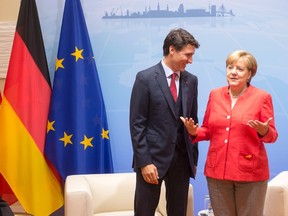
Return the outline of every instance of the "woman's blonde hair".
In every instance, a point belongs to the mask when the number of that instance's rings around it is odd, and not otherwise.
[[[226,67],[229,65],[231,65],[238,61],[241,58],[245,62],[247,69],[251,72],[251,76],[247,82],[249,84],[252,78],[253,77],[254,77],[257,71],[257,62],[254,56],[250,53],[244,50],[236,50],[229,54],[226,60]]]

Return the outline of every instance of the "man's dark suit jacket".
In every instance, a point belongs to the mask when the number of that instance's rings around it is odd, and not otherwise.
[[[133,158],[133,167],[135,171],[140,168],[149,164],[153,164],[157,167],[159,178],[163,178],[167,171],[171,162],[175,150],[177,137],[177,125],[181,119],[175,113],[175,103],[171,94],[163,67],[161,62],[153,66],[138,73],[132,91],[130,105],[130,130],[134,153]],[[198,81],[197,77],[185,71],[180,73],[180,85],[182,92],[183,117],[193,118],[195,122],[198,122],[197,114],[198,104],[197,98],[198,96]],[[192,144],[187,131],[183,126],[183,132],[191,169],[191,177],[195,178],[194,166],[197,166],[198,156],[198,144]]]

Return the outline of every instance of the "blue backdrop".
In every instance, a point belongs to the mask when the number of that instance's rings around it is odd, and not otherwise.
[[[287,11],[288,1],[284,0],[265,1],[259,0],[225,0],[221,1],[215,0],[185,0],[181,1],[182,5],[175,0],[142,1],[138,0],[108,0],[104,1],[96,0],[83,0],[82,5],[95,57],[107,112],[114,168],[116,172],[131,172],[132,150],[130,138],[128,121],[130,93],[137,72],[158,62],[162,59],[162,47],[164,38],[172,28],[181,27],[191,32],[199,41],[201,45],[197,51],[192,65],[187,66],[187,70],[199,77],[199,121],[202,122],[209,92],[213,88],[226,85],[225,70],[225,61],[228,54],[235,49],[245,49],[251,52],[257,59],[259,66],[258,72],[252,81],[252,85],[263,89],[272,94],[279,137],[276,143],[266,145],[270,164],[271,178],[283,170],[288,170],[287,155],[288,150],[287,139],[288,135],[287,131],[288,117],[287,111],[288,71],[286,64],[288,57],[288,15]],[[38,9],[51,77],[54,78],[54,71],[63,12],[64,0],[57,0],[43,1],[37,0]],[[202,209],[204,204],[204,197],[207,193],[206,181],[203,172],[209,142],[202,142],[199,144],[200,154],[197,178],[191,181],[194,187],[195,204],[195,213]],[[103,15],[114,19],[103,19]]]

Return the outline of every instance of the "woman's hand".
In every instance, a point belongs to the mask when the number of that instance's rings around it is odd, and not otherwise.
[[[257,120],[249,120],[247,123],[248,127],[249,125],[250,127],[255,129],[259,135],[264,136],[266,135],[269,129],[269,125],[270,121],[274,118],[271,117],[265,122],[264,123]]]
[[[187,129],[188,133],[193,136],[196,136],[197,133],[198,123],[196,125],[193,119],[191,118],[187,119],[189,118],[185,118],[181,116],[180,118],[183,123]]]

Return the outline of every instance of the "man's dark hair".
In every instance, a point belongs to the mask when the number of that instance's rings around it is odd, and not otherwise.
[[[179,29],[174,29],[169,32],[164,41],[163,48],[163,55],[166,56],[169,54],[169,48],[171,45],[178,51],[182,50],[183,48],[189,44],[193,46],[195,46],[195,48],[199,48],[200,46],[200,45],[196,39],[187,31],[181,28],[177,28]]]

